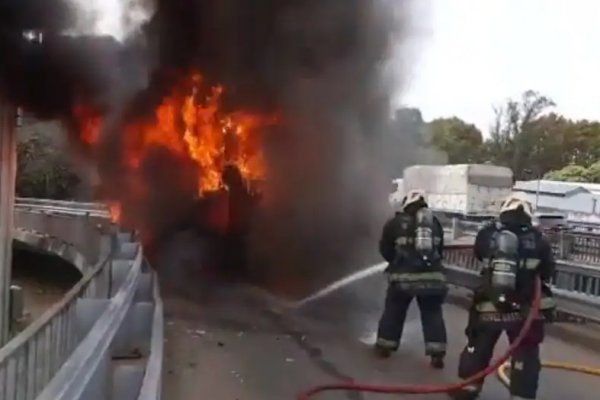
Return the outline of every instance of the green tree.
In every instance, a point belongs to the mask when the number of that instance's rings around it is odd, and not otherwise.
[[[429,123],[429,127],[432,135],[431,143],[439,149],[445,152],[448,157],[448,162],[453,164],[466,163],[474,163],[481,162],[483,157],[482,150],[483,139],[481,131],[474,125],[466,122],[456,117],[450,118],[439,118],[434,120]]]
[[[526,133],[529,146],[525,163],[528,168],[536,171],[538,176],[552,170],[557,170],[573,162],[572,150],[574,146],[573,133],[573,123],[562,116],[555,113],[551,113],[539,117],[530,123]]]
[[[587,173],[586,176],[589,182],[598,183],[600,183],[600,161],[597,161],[589,166],[587,169]]]
[[[520,99],[510,99],[502,106],[495,109],[495,119],[488,139],[483,142],[481,132],[473,125],[456,117],[448,118],[440,118],[425,124],[419,109],[400,109],[393,120],[392,130],[398,139],[394,148],[394,157],[401,159],[403,166],[416,163],[434,163],[422,156],[419,149],[427,148],[431,145],[445,153],[449,163],[477,163],[488,162],[509,167],[513,170],[516,179],[531,179],[546,175],[549,179],[579,181],[600,182],[600,121],[578,120],[570,120],[555,112],[549,112],[555,104],[551,99],[537,92],[531,90],[524,93]]]
[[[532,165],[530,158],[534,149],[542,143],[539,136],[539,129],[536,136],[535,124],[555,103],[549,98],[537,92],[530,90],[524,93],[519,101],[510,99],[502,106],[495,109],[495,119],[490,133],[491,137],[486,144],[487,152],[490,156],[492,162],[510,167],[518,180],[524,177],[524,170],[529,169],[540,172],[540,166]]]
[[[57,199],[69,199],[74,197],[79,183],[79,179],[62,153],[58,151],[47,138],[38,135],[34,135],[30,138],[17,144],[17,168],[16,191],[18,196]]]
[[[571,164],[566,166],[562,169],[549,172],[544,176],[545,179],[557,181],[580,182],[589,182],[589,170],[583,166]]]
[[[572,122],[570,130],[567,134],[568,136],[568,146],[565,146],[564,151],[569,157],[569,162],[584,166],[588,166],[600,160],[600,122],[583,120]]]

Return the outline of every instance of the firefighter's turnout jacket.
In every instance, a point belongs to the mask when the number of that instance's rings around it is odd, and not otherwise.
[[[444,240],[443,229],[438,219],[434,217],[431,218],[432,223],[431,230],[433,238],[433,249],[424,255],[415,248],[417,237],[417,219],[415,215],[404,212],[397,212],[384,226],[379,246],[380,253],[389,264],[386,271],[390,284],[415,295],[430,294],[443,294],[448,290],[442,264]]]

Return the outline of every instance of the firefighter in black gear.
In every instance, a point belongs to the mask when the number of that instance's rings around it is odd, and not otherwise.
[[[541,315],[533,324],[522,344],[511,357],[510,392],[513,400],[536,400],[539,374],[541,368],[539,347],[544,337],[544,320],[551,320],[555,305],[549,285],[555,266],[551,246],[539,230],[532,226],[532,209],[529,203],[515,196],[511,196],[503,203],[498,221],[487,224],[478,232],[474,247],[474,255],[483,265],[481,285],[475,291],[466,332],[468,342],[460,357],[459,366],[459,375],[463,380],[488,367],[496,344],[502,333],[506,332],[510,343],[517,337],[529,312],[534,292],[536,276],[540,276],[543,283],[541,310]],[[467,400],[477,399],[484,381],[481,381],[451,395],[454,399]]]
[[[442,306],[448,290],[442,264],[444,240],[442,226],[428,208],[423,191],[410,191],[402,201],[402,211],[397,213],[385,224],[379,246],[381,255],[389,263],[386,272],[389,282],[383,314],[379,323],[378,335],[375,347],[378,354],[383,357],[389,357],[399,346],[408,309],[415,296],[420,310],[426,355],[431,357],[431,365],[435,368],[443,368],[446,351],[447,338]]]

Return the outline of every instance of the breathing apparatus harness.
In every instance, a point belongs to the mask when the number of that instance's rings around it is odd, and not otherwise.
[[[423,261],[425,265],[430,266],[432,262],[432,257],[435,250],[436,252],[434,233],[433,234],[434,219],[433,214],[429,208],[423,207],[418,210],[415,214],[415,233],[414,246],[417,253]]]
[[[496,225],[496,230],[493,234],[490,242],[491,252],[487,267],[484,271],[485,282],[484,283],[484,289],[491,302],[493,302],[500,311],[512,311],[520,309],[520,304],[517,294],[517,282],[519,271],[523,266],[524,261],[520,257],[520,243],[519,238],[516,234],[500,223]]]
[[[414,233],[407,238],[403,238],[401,243],[397,243],[397,253],[398,257],[403,257],[408,252],[418,256],[422,261],[424,267],[430,267],[434,261],[435,253],[439,244],[436,240],[434,233],[434,217],[432,212],[428,207],[424,193],[418,190],[414,190],[409,192],[402,202],[403,212],[411,216],[409,225]]]

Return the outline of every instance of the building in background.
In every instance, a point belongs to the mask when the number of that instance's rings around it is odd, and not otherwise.
[[[546,180],[533,180],[529,181],[517,181],[514,186],[513,191],[522,195],[532,204],[538,213],[560,213],[565,215],[569,221],[574,221],[600,223],[600,185],[583,183],[550,181]]]

